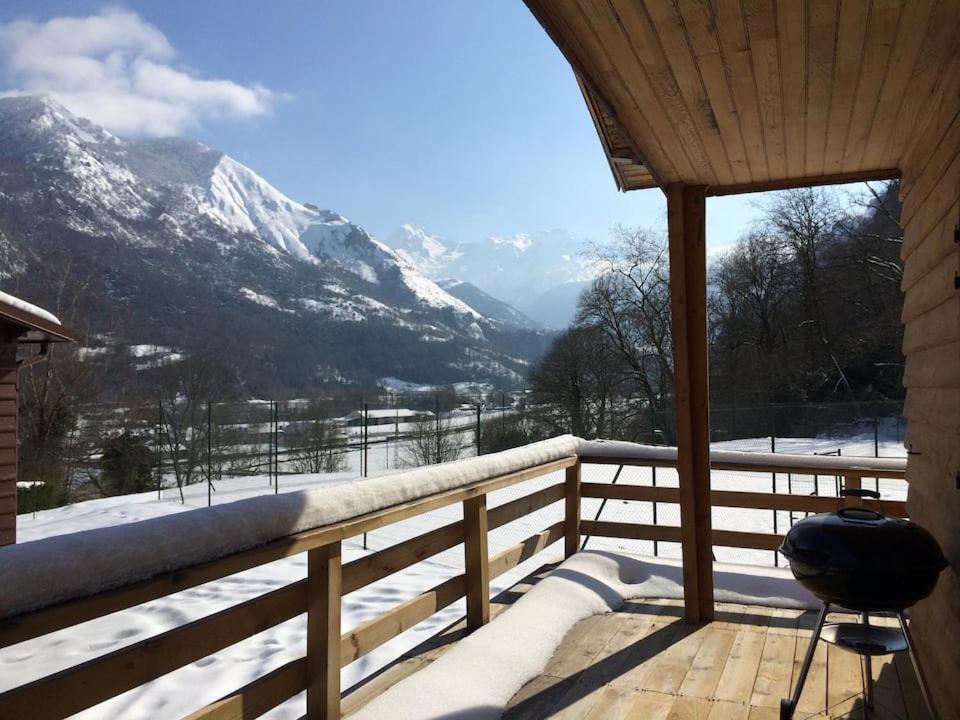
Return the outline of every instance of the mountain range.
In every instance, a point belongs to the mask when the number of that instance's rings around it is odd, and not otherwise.
[[[492,236],[478,242],[449,242],[413,225],[405,224],[386,236],[385,240],[397,253],[425,275],[438,281],[453,280],[468,282],[489,295],[509,304],[540,326],[556,329],[565,328],[574,317],[578,295],[598,273],[597,263],[584,254],[584,243],[563,230],[555,230],[518,234],[508,237]]]
[[[508,386],[520,383],[531,361],[541,353],[550,335],[507,303],[513,277],[508,258],[516,251],[495,252],[484,266],[473,248],[432,247],[429,235],[396,250],[336,212],[289,198],[249,168],[224,153],[183,138],[123,139],[72,113],[47,96],[19,96],[0,99],[0,287],[57,310],[69,320],[89,328],[87,353],[95,357],[96,343],[165,346],[175,358],[202,350],[232,371],[249,394],[297,392],[331,383],[371,384],[384,377],[430,383],[482,380]],[[440,284],[431,278],[485,275],[495,264],[502,277],[479,283],[446,281]],[[84,292],[83,318],[76,318],[62,300]],[[543,253],[523,254],[522,264],[536,263]],[[495,242],[519,251],[523,240]]]

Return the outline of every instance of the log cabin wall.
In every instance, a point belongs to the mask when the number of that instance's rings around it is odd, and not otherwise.
[[[0,325],[0,545],[16,543],[17,479],[17,393],[16,338],[12,330]]]
[[[960,216],[960,59],[955,58],[927,109],[929,119],[904,159],[902,186],[904,237],[902,256],[904,260],[904,338],[907,435],[909,458],[906,477],[909,483],[908,507],[911,517],[935,534],[951,564],[942,574],[934,594],[914,608],[914,629],[941,717],[960,717],[960,648],[957,629],[960,622],[960,294],[955,279],[960,271],[960,246],[954,237]]]

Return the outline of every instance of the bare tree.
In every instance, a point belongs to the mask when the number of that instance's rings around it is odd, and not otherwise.
[[[634,391],[651,407],[662,408],[671,394],[673,378],[668,256],[666,240],[662,235],[641,229],[627,229],[619,226],[613,230],[613,240],[609,245],[594,248],[593,255],[605,271],[580,298],[577,323],[598,328],[609,338],[612,350],[618,354],[627,368]]]
[[[400,462],[407,467],[413,467],[453,461],[459,459],[461,453],[460,430],[454,427],[448,418],[436,418],[432,413],[423,415],[413,422],[411,431],[404,437]]]
[[[306,413],[306,419],[298,421],[293,427],[289,426],[284,434],[291,449],[294,468],[300,473],[329,473],[343,471],[346,467],[346,438],[332,419],[326,405],[316,402],[312,402]]]

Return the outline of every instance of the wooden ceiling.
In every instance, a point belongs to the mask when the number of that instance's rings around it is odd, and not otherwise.
[[[902,158],[927,117],[931,98],[960,50],[960,0],[524,0],[573,67],[621,191],[680,183],[708,186],[708,194],[746,192],[800,185],[898,176]]]

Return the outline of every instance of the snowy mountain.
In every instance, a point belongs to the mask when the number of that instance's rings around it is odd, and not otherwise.
[[[543,339],[518,336],[500,320],[488,318],[429,279],[410,260],[337,213],[291,199],[247,167],[221,152],[182,138],[132,140],[116,137],[44,96],[0,98],[0,279],[8,290],[32,290],[34,298],[50,305],[59,267],[70,267],[75,278],[85,273],[100,279],[94,312],[103,319],[123,309],[130,342],[161,344],[188,350],[205,342],[234,364],[245,383],[304,388],[332,377],[358,381],[387,375],[430,382],[483,379],[517,380]],[[239,357],[226,347],[244,346]],[[255,377],[270,367],[271,379]]]
[[[571,288],[585,287],[597,274],[597,265],[584,255],[584,243],[561,229],[503,237],[490,237],[480,242],[451,244],[415,226],[403,225],[385,238],[392,248],[423,273],[435,279],[452,278],[470,283],[491,296],[509,304],[542,325],[555,328],[566,327],[575,313],[575,298],[569,303]],[[559,295],[565,300],[560,306],[553,305],[551,300]]]
[[[438,285],[455,297],[461,300],[479,312],[488,319],[500,322],[507,326],[534,330],[542,329],[542,325],[512,306],[488,294],[472,283],[459,280],[442,279],[437,281]]]

